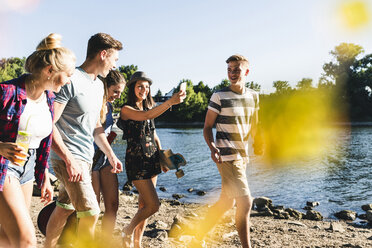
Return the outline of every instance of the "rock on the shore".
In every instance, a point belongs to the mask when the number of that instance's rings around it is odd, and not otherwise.
[[[349,210],[343,210],[334,214],[337,218],[344,220],[355,220],[356,218],[356,212]]]
[[[161,192],[166,192],[168,190],[164,187],[159,187],[159,190],[163,191]]]
[[[291,208],[284,209],[286,210],[284,211],[288,212],[291,217],[298,220],[303,218],[303,213],[300,212],[296,210]]]
[[[307,200],[306,205],[310,207],[314,207],[319,206],[319,202],[314,201],[316,202],[308,201]]]
[[[372,223],[372,210],[368,210],[366,213],[367,216],[366,216],[369,223]]]
[[[273,204],[272,206],[272,200],[270,198],[264,197],[257,197],[259,198],[254,198],[253,203],[253,204],[256,208],[259,212],[260,211],[266,207],[271,208],[272,208]]]
[[[323,220],[323,216],[320,213],[320,212],[313,210],[308,210],[306,213],[305,218],[309,220],[313,220],[318,221]]]
[[[186,196],[182,194],[172,194],[172,197],[177,200],[181,199],[182,198]]]
[[[197,190],[197,195],[199,196],[203,196],[207,193],[205,191],[199,190],[198,192]]]
[[[361,209],[365,211],[372,210],[372,204],[368,204],[364,205],[360,208],[363,208]]]
[[[341,233],[345,231],[345,230],[341,224],[342,223],[336,222],[331,222],[330,225],[329,229],[327,229],[335,232],[341,232]]]

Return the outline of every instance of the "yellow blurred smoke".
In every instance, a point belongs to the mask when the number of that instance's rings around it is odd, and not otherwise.
[[[352,0],[354,1],[344,1],[340,6],[338,12],[344,26],[350,30],[354,30],[364,28],[370,23],[371,15],[371,11],[370,13],[369,7],[366,1],[362,1],[360,0],[356,1]]]

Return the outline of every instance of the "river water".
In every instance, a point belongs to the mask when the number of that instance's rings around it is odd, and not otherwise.
[[[306,205],[306,201],[317,201],[321,204],[314,209],[319,211],[326,217],[333,218],[332,214],[340,210],[349,209],[362,214],[361,205],[372,203],[372,127],[355,127],[351,128],[335,127],[330,138],[330,147],[323,155],[289,163],[277,165],[273,164],[269,166],[263,162],[262,157],[251,154],[250,161],[247,171],[249,184],[253,197],[265,196],[271,198],[275,205],[282,205],[300,210]],[[201,128],[184,129],[164,128],[158,128],[157,132],[162,143],[163,149],[171,148],[173,152],[183,154],[188,163],[183,169],[185,173],[184,177],[177,179],[173,171],[160,174],[158,181],[158,187],[166,187],[166,193],[158,190],[159,198],[172,198],[172,194],[176,193],[186,195],[180,200],[187,202],[212,203],[217,199],[220,189],[220,178],[217,168],[210,158],[209,149],[204,141]],[[113,149],[124,164],[126,144],[121,138],[119,134],[117,139],[113,145]],[[198,196],[195,191],[191,193],[187,192],[188,187],[197,190],[202,190],[208,193],[204,196]],[[120,189],[126,180],[126,172],[119,174]]]

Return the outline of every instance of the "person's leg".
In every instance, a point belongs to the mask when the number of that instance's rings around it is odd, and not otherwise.
[[[95,192],[98,204],[100,204],[100,194],[101,190],[100,179],[100,172],[98,171],[92,171],[92,184],[94,192]]]
[[[106,166],[99,171],[100,174],[101,188],[103,196],[105,209],[104,215],[102,221],[102,229],[106,234],[111,235],[114,230],[119,203],[118,182],[117,175],[111,172],[111,166]]]
[[[29,210],[31,205],[32,196],[33,190],[33,180],[30,181],[22,185],[21,187],[24,197],[27,209]]]
[[[47,248],[57,247],[58,240],[63,230],[65,225],[68,218],[74,211],[75,210],[70,210],[63,208],[59,206],[56,206],[49,219],[46,229],[46,235],[44,247]]]
[[[133,218],[128,226],[123,229],[123,231],[128,239],[133,235],[134,230],[139,224],[158,211],[160,204],[152,179],[146,179],[144,180],[138,180],[132,181],[138,191],[140,196],[143,200],[144,205],[140,210],[139,208],[137,212]],[[128,242],[128,240],[124,240],[124,244]]]
[[[248,196],[237,197],[236,200],[237,205],[235,219],[237,229],[241,243],[243,248],[249,248],[251,247],[250,240],[249,218],[252,205],[252,200],[250,195],[246,195]]]
[[[36,238],[34,226],[30,217],[25,198],[23,194],[22,188],[19,182],[15,177],[7,176],[5,180],[4,188],[2,192],[0,192],[0,219],[1,229],[6,236],[1,243],[6,244],[8,239],[10,244],[4,247],[36,247]]]
[[[147,224],[147,219],[145,219],[137,225],[134,231],[134,247],[136,248],[140,248],[143,236],[144,231]],[[141,194],[139,197],[139,199],[138,208],[141,209],[145,207],[145,202]],[[151,178],[151,180],[153,184],[155,189],[156,189],[157,177],[156,175],[155,177]]]
[[[210,231],[221,218],[225,213],[233,207],[235,202],[233,198],[228,198],[225,194],[221,193],[219,200],[213,205],[209,208],[205,216],[204,220],[201,221],[195,229],[196,233],[194,233],[194,235],[198,240],[202,240],[206,234]]]

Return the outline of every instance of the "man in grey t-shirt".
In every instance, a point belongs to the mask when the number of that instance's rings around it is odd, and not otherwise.
[[[55,122],[52,147],[53,151],[51,156],[54,172],[62,184],[57,201],[57,206],[51,216],[47,225],[45,247],[56,247],[60,235],[69,215],[75,210],[79,219],[78,229],[79,241],[85,241],[93,238],[96,224],[100,210],[91,182],[91,168],[94,151],[93,140],[109,159],[114,174],[122,171],[122,165],[112,150],[106,138],[103,128],[100,123],[99,116],[103,101],[104,87],[98,76],[106,77],[110,70],[115,68],[118,57],[118,51],[122,49],[122,44],[107,34],[99,33],[89,39],[87,53],[87,57],[84,63],[76,69],[71,79],[71,84],[67,85],[61,89],[60,93],[56,95],[54,106]]]

